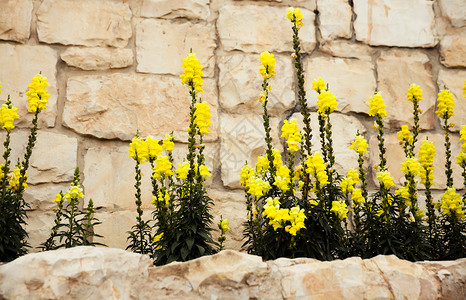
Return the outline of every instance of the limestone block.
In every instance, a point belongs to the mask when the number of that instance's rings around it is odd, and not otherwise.
[[[326,41],[320,44],[320,50],[335,57],[350,58],[354,58],[367,60],[371,61],[371,56],[375,53],[375,49],[367,45],[346,40],[332,40]]]
[[[255,164],[257,160],[257,156],[265,154],[266,147],[265,140],[265,133],[263,125],[263,121],[261,115],[236,115],[220,114],[220,141],[221,145],[220,150],[221,176],[224,186],[232,188],[240,188],[239,182],[241,169],[247,160],[249,165]],[[279,136],[278,127],[279,119],[271,118],[270,123],[273,146],[281,151],[282,149]]]
[[[30,210],[36,210],[51,211],[57,207],[57,204],[52,200],[55,200],[56,195],[61,191],[65,192],[69,188],[70,184],[68,183],[63,183],[57,184],[49,183],[51,184],[29,185],[29,188],[25,190],[24,194],[24,198],[30,206]]]
[[[68,45],[103,46],[125,47],[132,35],[131,22],[132,13],[127,3],[107,0],[100,1],[86,0],[79,1],[71,0],[45,0],[41,4],[37,12],[37,31],[40,42]]]
[[[144,19],[136,26],[136,47],[137,71],[142,73],[169,74],[178,75],[182,74],[182,59],[192,50],[200,61],[204,68],[203,72],[206,77],[213,77],[215,66],[215,60],[214,51],[216,47],[216,39],[214,26],[206,23],[200,23],[182,22],[170,20],[164,20]]]
[[[33,0],[6,0],[0,2],[0,40],[9,40],[24,43],[29,39],[30,33],[30,25],[32,13],[33,5]]]
[[[335,157],[335,169],[340,175],[345,175],[350,168],[358,168],[358,157],[357,153],[349,148],[356,135],[358,130],[363,136],[366,131],[362,123],[355,117],[337,113],[330,114],[330,119],[332,126],[332,132],[333,146]],[[312,144],[312,151],[320,151],[322,150],[319,133],[318,113],[311,113],[310,116],[311,120],[312,138],[311,142]],[[303,133],[304,124],[302,115],[299,113],[294,113],[291,117],[297,119],[299,128]]]
[[[55,214],[53,211],[38,211],[28,211],[27,214],[28,218],[27,221],[26,230],[29,236],[28,241],[31,246],[28,252],[37,252],[40,250],[36,248],[39,247],[41,243],[45,242],[50,235],[52,228],[54,224]]]
[[[263,77],[258,74],[260,67],[259,54],[253,55],[236,54],[229,56],[224,56],[220,58],[219,67],[220,71],[219,78],[219,101],[222,108],[231,113],[243,113],[254,112],[260,114],[263,112],[263,107],[258,101],[258,96],[262,88]],[[292,60],[289,56],[275,55],[277,75],[268,81],[272,88],[269,93],[268,110],[271,115],[279,115],[292,108],[296,105],[294,89],[294,75],[295,71]]]
[[[138,128],[142,136],[151,135],[160,138],[173,131],[177,140],[187,141],[187,129],[189,125],[189,108],[191,101],[187,87],[181,85],[179,78],[166,76],[115,73],[107,75],[77,76],[69,78],[67,86],[67,95],[63,115],[63,122],[65,126],[70,128],[81,134],[92,135],[99,138],[112,139],[116,138],[127,141],[132,139]],[[217,118],[218,100],[216,84],[213,80],[204,80],[204,93],[199,96],[210,105],[212,118],[210,128],[211,132],[205,135],[204,140],[211,141],[217,139]]]
[[[319,12],[319,16],[320,24],[319,28],[323,40],[332,40],[339,37],[344,38],[351,38],[352,34],[351,31],[351,27],[352,11],[350,6],[348,0],[317,0],[317,8]]]
[[[437,83],[439,90],[443,90],[445,86],[450,90],[453,95],[455,100],[455,104],[454,115],[449,120],[450,122],[456,124],[450,129],[455,131],[459,131],[462,125],[466,125],[466,102],[463,93],[462,87],[464,86],[466,78],[466,70],[448,70],[440,69],[438,76]],[[437,96],[434,97],[437,99]]]
[[[433,1],[425,0],[376,0],[374,1],[354,1],[354,11],[357,16],[354,25],[357,40],[362,41],[371,45],[380,45],[406,47],[433,47],[438,43],[434,29],[435,22],[434,18]]]
[[[443,15],[448,17],[448,18],[453,26],[457,27],[461,27],[466,26],[466,4],[464,1],[460,0],[439,0],[441,10]]]
[[[423,99],[418,103],[422,112],[420,116],[420,125],[422,129],[433,129],[435,126],[435,116],[434,114],[436,94],[432,76],[432,66],[427,56],[423,53],[400,50],[395,50],[391,51],[384,51],[377,60],[378,84],[378,88],[381,93],[385,103],[388,117],[385,121],[391,126],[398,128],[403,124],[413,125],[413,104],[407,100],[407,93],[410,85],[414,83],[420,86],[423,91]],[[366,95],[367,102],[372,95]]]
[[[440,43],[440,52],[441,58],[440,60],[442,64],[448,67],[466,67],[466,33],[461,35],[452,35],[443,37]]]
[[[60,54],[61,59],[66,62],[67,65],[86,70],[103,70],[117,68],[124,68],[133,65],[133,53],[131,49],[111,48],[97,48],[99,47],[91,48],[69,47]]]
[[[434,184],[431,189],[439,189],[441,190],[446,188],[446,179],[445,170],[446,158],[444,142],[445,143],[444,135],[440,133],[423,133],[421,132],[418,137],[418,141],[416,144],[415,153],[418,153],[421,142],[427,138],[433,143],[436,150],[436,155],[434,158]],[[398,140],[396,134],[385,135],[385,145],[387,149],[386,153],[387,167],[393,177],[397,188],[401,186],[405,181],[404,174],[401,170],[401,164],[405,159],[403,149]],[[461,169],[456,163],[456,157],[461,150],[461,144],[458,137],[450,133],[451,151],[452,155],[451,159],[452,163],[454,187],[458,189],[463,188],[463,180],[461,174]],[[375,133],[369,140],[369,146],[370,166],[379,165],[379,154],[377,137]],[[374,182],[378,184],[376,177],[376,170],[372,169],[372,178]],[[418,189],[424,189],[423,184],[418,184]]]
[[[246,5],[242,6],[234,5],[224,5],[219,10],[219,17],[217,21],[217,27],[220,39],[225,51],[240,50],[246,52],[252,52],[259,53],[264,51],[275,52],[293,52],[291,23],[285,18],[286,12],[286,7],[273,7],[253,5]],[[301,48],[303,52],[311,52],[315,47],[316,43],[315,38],[314,13],[306,9],[302,9],[304,25],[299,32],[301,43]]]
[[[158,18],[174,18],[183,17],[193,19],[206,19],[210,16],[210,12],[209,7],[210,0],[143,0],[141,8],[141,17]]]
[[[325,82],[329,84],[329,88],[339,103],[337,107],[340,112],[350,112],[367,113],[368,109],[364,95],[367,95],[367,99],[372,95],[376,87],[376,83],[374,75],[374,65],[369,61],[350,59],[319,57],[306,59],[304,64],[305,74],[305,89],[307,93],[308,102],[311,108],[316,109],[317,97],[317,93],[312,90],[312,82],[319,77],[323,78]]]
[[[28,112],[27,99],[26,93],[33,77],[41,72],[43,76],[47,77],[50,85],[47,89],[50,95],[49,102],[46,110],[42,111],[39,116],[39,127],[54,127],[57,114],[57,93],[58,95],[56,74],[57,54],[53,49],[47,46],[12,45],[8,44],[0,44],[0,64],[3,68],[0,68],[1,88],[2,92],[1,96],[2,100],[6,100],[8,94],[11,96],[12,104],[18,108],[18,113],[21,118],[14,123],[21,127],[27,127],[32,126],[31,121],[34,113]]]
[[[98,237],[93,240],[96,242],[102,243],[112,248],[116,248],[125,249],[128,244],[127,239],[128,235],[128,231],[130,231],[132,226],[136,224],[136,207],[134,204],[134,208],[130,211],[126,210],[118,211],[98,212],[93,215],[102,223],[94,227],[94,232],[104,237],[100,238]],[[147,219],[151,217],[151,211],[144,211],[143,218]]]

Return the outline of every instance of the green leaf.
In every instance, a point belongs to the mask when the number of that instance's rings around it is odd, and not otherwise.
[[[188,237],[186,240],[186,244],[187,244],[189,250],[191,251],[192,247],[194,243],[194,239],[192,237]]]

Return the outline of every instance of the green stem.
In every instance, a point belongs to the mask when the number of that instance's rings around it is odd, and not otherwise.
[[[453,185],[452,171],[451,162],[451,148],[450,150],[451,145],[449,135],[448,116],[446,112],[443,119],[444,120],[444,124],[443,126],[445,138],[445,146],[446,152],[445,150],[446,156],[445,172],[447,179],[447,187],[452,187]]]

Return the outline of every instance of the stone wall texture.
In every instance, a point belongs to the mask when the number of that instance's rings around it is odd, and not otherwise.
[[[29,171],[30,185],[25,197],[30,204],[28,229],[32,246],[36,247],[47,238],[53,221],[54,195],[70,183],[75,165],[80,167],[86,199],[84,205],[91,197],[97,206],[96,215],[102,222],[95,231],[104,236],[103,242],[112,247],[126,248],[126,232],[135,223],[134,184],[134,162],[127,155],[128,143],[138,128],[142,134],[159,138],[174,130],[176,141],[176,156],[179,160],[186,149],[189,93],[180,83],[181,61],[192,47],[206,69],[203,99],[210,104],[213,117],[211,131],[206,137],[207,164],[214,170],[208,184],[208,192],[214,200],[215,223],[222,216],[230,220],[231,231],[227,233],[226,248],[241,250],[241,224],[246,216],[243,191],[239,185],[239,171],[244,162],[254,163],[265,147],[260,105],[257,100],[260,91],[259,54],[267,49],[277,57],[277,73],[271,82],[270,114],[274,144],[283,150],[283,142],[279,137],[279,130],[284,120],[293,115],[299,116],[292,54],[291,23],[284,17],[287,6],[302,7],[305,25],[300,32],[308,97],[311,108],[315,111],[316,93],[310,90],[312,80],[320,76],[326,80],[339,102],[338,111],[332,117],[337,165],[341,173],[356,165],[356,155],[347,149],[357,129],[370,141],[372,154],[367,157],[367,167],[377,163],[376,140],[366,102],[376,88],[381,91],[387,105],[387,140],[389,167],[399,185],[401,181],[400,163],[403,153],[396,139],[396,133],[403,124],[412,124],[411,107],[405,96],[410,83],[417,83],[424,91],[421,120],[422,137],[429,136],[437,148],[434,194],[438,198],[445,186],[443,139],[439,120],[435,118],[436,94],[446,85],[456,97],[456,110],[452,122],[453,157],[459,152],[459,127],[466,122],[466,104],[461,89],[466,78],[466,5],[464,0],[373,0],[369,1],[331,0],[0,0],[0,77],[3,102],[9,93],[23,118],[13,133],[13,162],[23,151],[31,116],[27,112],[25,91],[32,77],[40,72],[49,78],[51,96],[47,111],[40,115],[40,133]],[[148,219],[152,210],[148,175],[151,171],[146,167],[143,183],[143,206]],[[462,189],[461,171],[455,166],[455,187]],[[370,167],[368,173],[370,188],[375,189],[374,172]],[[312,113],[313,127],[317,131],[316,115]],[[316,136],[315,149],[320,148]]]

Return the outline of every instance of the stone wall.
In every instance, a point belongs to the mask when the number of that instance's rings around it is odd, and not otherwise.
[[[212,131],[207,137],[207,161],[214,174],[208,182],[209,193],[215,201],[214,215],[217,222],[221,214],[231,221],[226,248],[241,249],[241,224],[246,216],[243,192],[238,183],[240,169],[246,160],[251,163],[264,151],[263,131],[260,105],[256,102],[261,82],[258,57],[260,52],[267,50],[275,54],[278,70],[272,84],[270,112],[275,146],[283,149],[278,130],[283,120],[299,112],[295,98],[295,79],[291,57],[291,23],[284,18],[287,6],[302,7],[305,25],[300,32],[306,75],[306,87],[311,107],[315,110],[316,94],[310,90],[311,81],[319,76],[326,80],[339,102],[339,112],[332,115],[336,156],[339,170],[343,172],[357,164],[356,156],[347,148],[358,129],[369,140],[372,151],[366,166],[377,164],[376,140],[366,102],[376,88],[381,91],[387,105],[387,140],[389,169],[400,185],[400,161],[404,155],[396,139],[396,132],[402,124],[412,124],[410,104],[405,96],[410,83],[417,83],[424,90],[424,99],[421,103],[421,139],[428,135],[437,148],[435,186],[437,199],[445,186],[443,140],[440,125],[434,114],[437,91],[445,85],[451,89],[456,99],[453,133],[453,156],[459,152],[459,126],[466,123],[466,107],[461,88],[466,78],[466,2],[459,0],[374,0],[370,1],[332,0],[54,0],[0,0],[0,77],[3,99],[10,94],[22,117],[13,133],[14,158],[23,152],[31,115],[27,113],[25,92],[32,77],[39,72],[49,78],[51,96],[47,111],[40,116],[40,132],[29,170],[30,187],[25,194],[30,205],[28,227],[31,245],[36,246],[47,238],[54,216],[55,194],[69,185],[76,165],[80,167],[86,199],[92,198],[97,207],[96,217],[102,221],[95,231],[106,237],[101,241],[112,247],[126,248],[126,232],[135,223],[134,184],[134,162],[127,155],[128,143],[137,130],[160,138],[173,129],[177,141],[175,155],[179,162],[186,150],[189,96],[179,79],[181,61],[192,47],[205,67],[204,99],[212,106]],[[146,216],[151,217],[149,167],[144,165],[143,202]],[[455,186],[463,189],[459,168],[454,166]],[[374,175],[369,166],[370,187],[375,188]],[[317,129],[316,115],[312,114],[314,133]]]

